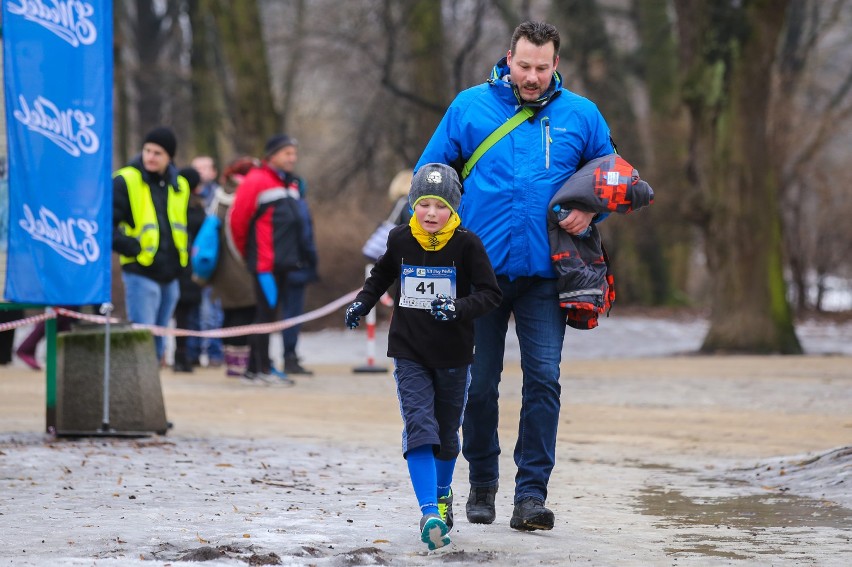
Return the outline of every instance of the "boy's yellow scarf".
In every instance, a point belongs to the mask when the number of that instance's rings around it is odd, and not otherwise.
[[[460,218],[457,213],[453,213],[444,227],[436,233],[430,233],[421,227],[415,216],[417,215],[412,215],[409,224],[412,234],[424,250],[429,251],[437,251],[442,249],[447,243],[453,235],[455,230],[460,224]]]

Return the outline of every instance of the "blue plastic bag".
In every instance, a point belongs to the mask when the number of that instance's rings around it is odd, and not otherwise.
[[[193,242],[191,258],[193,277],[199,283],[204,283],[214,274],[218,261],[220,244],[219,240],[221,220],[215,215],[208,215],[202,225]]]

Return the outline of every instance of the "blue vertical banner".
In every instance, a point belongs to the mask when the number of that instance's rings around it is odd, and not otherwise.
[[[112,211],[111,170],[112,142],[112,0],[2,0],[3,51],[9,176],[9,221],[7,275],[3,298],[10,301],[49,305],[81,305],[108,302],[111,298],[111,223]]]

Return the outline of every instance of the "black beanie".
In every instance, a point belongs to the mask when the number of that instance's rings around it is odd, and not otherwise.
[[[179,170],[178,175],[183,176],[187,181],[191,190],[195,189],[199,185],[201,181],[200,175],[197,170],[191,167],[186,167]]]
[[[276,134],[269,138],[265,144],[264,153],[264,157],[267,158],[274,154],[281,149],[288,146],[298,146],[297,140],[285,134]]]
[[[177,147],[177,141],[174,133],[169,127],[157,127],[150,131],[145,137],[143,141],[143,145],[146,143],[153,143],[162,147],[168,154],[172,158],[174,158]]]

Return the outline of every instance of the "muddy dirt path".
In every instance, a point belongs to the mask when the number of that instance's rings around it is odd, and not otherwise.
[[[213,369],[190,374],[161,373],[166,410],[175,427],[167,436],[132,440],[93,438],[56,440],[43,435],[44,378],[27,370],[0,368],[0,565],[166,566],[184,558],[216,565],[279,564],[292,565],[430,565],[439,562],[506,565],[850,565],[852,556],[852,357],[685,357],[572,362],[563,366],[563,404],[557,461],[548,502],[558,518],[553,532],[519,533],[508,528],[514,467],[511,458],[520,400],[520,371],[509,364],[501,390],[502,475],[497,522],[489,526],[469,525],[464,518],[467,468],[460,458],[455,482],[457,519],[452,545],[441,554],[426,554],[417,538],[418,511],[399,452],[400,420],[391,376],[353,373],[347,365],[314,366],[317,374],[288,389],[247,387]]]

